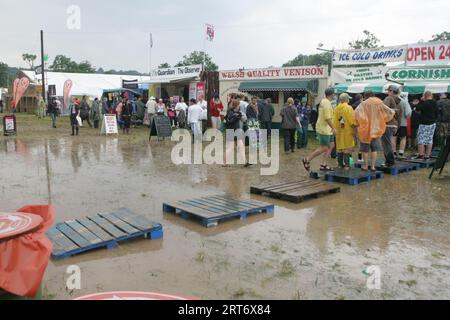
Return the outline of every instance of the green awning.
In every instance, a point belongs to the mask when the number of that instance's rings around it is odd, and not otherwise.
[[[315,80],[287,80],[265,81],[245,81],[240,84],[239,91],[244,92],[256,92],[279,91],[305,91],[316,94],[318,93],[319,82],[316,78]]]
[[[386,93],[387,89],[392,83],[382,82],[384,83],[345,83],[334,86],[335,91],[338,93],[350,93],[354,94],[367,92],[368,91],[372,91],[372,92],[377,94],[382,93]]]
[[[410,94],[422,94],[428,91],[432,92],[434,94],[445,93],[449,93],[450,91],[450,83],[448,82],[410,82],[404,84],[404,91],[409,93]]]
[[[118,92],[122,93],[123,92],[130,92],[134,94],[135,95],[141,96],[142,94],[137,91],[129,89],[123,88],[119,88],[115,89],[107,89],[103,90],[104,95],[105,94]]]

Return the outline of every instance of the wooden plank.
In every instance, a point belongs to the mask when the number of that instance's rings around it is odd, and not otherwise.
[[[159,226],[156,224],[145,217],[144,216],[135,214],[130,210],[126,208],[122,208],[118,210],[111,213],[111,214],[120,219],[124,221],[134,227],[142,231],[146,231]]]
[[[216,216],[220,216],[228,213],[232,213],[235,211],[216,205],[212,205],[208,203],[206,203],[200,200],[193,199],[193,200],[180,201],[181,203],[191,205],[191,206],[200,208],[205,210],[210,211],[216,214]]]
[[[296,186],[292,186],[280,189],[267,189],[264,191],[268,192],[266,191],[281,193],[286,193],[294,190],[305,189],[313,189],[316,187],[321,185],[321,182],[317,181],[315,181],[308,185]]]
[[[219,199],[212,199],[204,198],[203,201],[210,204],[214,206],[214,205],[228,210],[230,209],[236,211],[243,211],[247,210],[251,207],[240,202],[231,200]]]
[[[72,221],[66,221],[65,224],[67,225],[75,231],[85,239],[92,245],[96,245],[105,241],[102,240],[84,226],[74,220],[70,220]]]
[[[188,214],[203,218],[209,219],[217,217],[217,213],[209,211],[204,210],[198,207],[194,207],[187,204],[183,204],[183,203],[178,202],[174,204],[165,204],[165,206],[168,206],[173,208],[177,211],[183,211]]]
[[[129,224],[109,213],[99,213],[99,215],[107,220],[115,226],[129,235],[136,234],[134,233],[139,233],[140,231]]]
[[[79,249],[80,247],[74,243],[60,231],[55,227],[53,228],[52,228],[46,233],[49,238],[53,244],[53,253],[56,255],[63,254],[63,253]]]
[[[59,231],[60,231],[73,242],[79,246],[81,248],[83,248],[91,246],[92,244],[82,236],[79,234],[74,230],[64,223],[61,223],[56,226]]]
[[[239,202],[242,203],[246,204],[250,206],[259,207],[271,206],[271,204],[255,200],[249,199],[240,199]],[[229,199],[229,198],[222,196],[214,196],[210,198],[221,200],[219,199]]]
[[[116,227],[115,226],[105,219],[97,215],[86,218],[92,221],[100,227],[110,234],[116,239],[120,238],[125,237],[128,235]]]
[[[312,182],[308,180],[303,180],[305,181],[300,181],[287,184],[279,186],[269,186],[265,188],[261,188],[262,190],[275,191],[280,191],[293,188],[299,188],[311,184]],[[312,181],[315,183],[319,183],[321,182]]]
[[[114,240],[114,237],[109,234],[92,221],[86,218],[82,218],[84,219],[77,219],[78,222],[82,225],[88,229],[104,242],[108,242],[109,241]]]

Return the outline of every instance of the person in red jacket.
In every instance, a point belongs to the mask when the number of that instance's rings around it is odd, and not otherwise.
[[[224,107],[222,103],[218,94],[215,94],[213,98],[210,103],[210,109],[212,128],[215,129],[220,129],[221,117],[221,113],[224,109]]]

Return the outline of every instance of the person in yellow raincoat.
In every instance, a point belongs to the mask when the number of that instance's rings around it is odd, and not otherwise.
[[[351,155],[355,146],[354,131],[356,124],[353,108],[349,105],[350,99],[349,95],[346,93],[340,94],[339,100],[340,104],[336,108],[334,112],[333,121],[333,125],[336,130],[336,147],[338,154],[338,163],[340,168],[345,168],[347,171],[350,167],[350,161]]]
[[[367,92],[365,95],[365,100],[355,111],[356,124],[358,125],[358,135],[360,139],[360,150],[363,155],[364,162],[363,171],[369,170],[369,151],[371,154],[371,170],[376,172],[376,167],[377,153],[383,151],[383,149],[380,138],[384,135],[387,125],[385,125],[394,118],[395,111],[386,106],[383,101],[378,98],[374,97],[373,93]]]

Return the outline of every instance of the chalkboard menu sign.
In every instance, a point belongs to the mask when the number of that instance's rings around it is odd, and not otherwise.
[[[5,136],[17,135],[16,119],[15,115],[11,115],[9,116],[4,116],[3,119],[3,131]]]
[[[154,136],[158,136],[158,138],[171,138],[172,136],[172,129],[170,121],[170,119],[166,116],[160,115],[162,116],[156,116],[153,118],[153,122],[151,128],[150,139]]]

